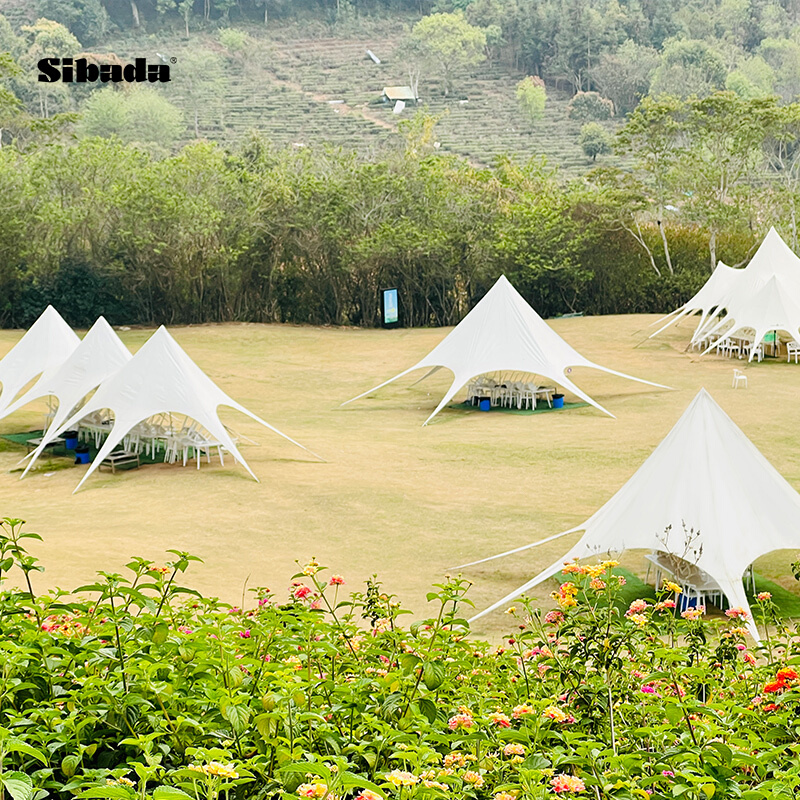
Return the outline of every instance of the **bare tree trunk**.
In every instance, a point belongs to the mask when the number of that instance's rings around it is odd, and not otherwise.
[[[140,17],[138,8],[136,0],[130,0],[131,9],[133,20],[133,26],[136,28],[140,27]]]
[[[195,138],[199,138],[198,114],[198,110],[195,106],[194,113],[194,122]]]
[[[713,228],[712,230],[709,241],[710,256],[711,264],[711,268],[712,274],[715,269],[717,263],[716,254],[716,232]]]
[[[794,201],[792,201],[791,215],[792,235],[792,249],[797,253],[797,232],[796,215],[796,211]]]
[[[674,270],[671,262],[671,258],[668,244],[662,219],[658,219],[657,224],[662,240],[667,266],[670,274],[674,274]]]
[[[658,276],[660,277],[661,273],[657,266],[652,252],[642,235],[638,221],[636,223],[636,232],[623,223],[622,226],[646,252],[652,267]]]

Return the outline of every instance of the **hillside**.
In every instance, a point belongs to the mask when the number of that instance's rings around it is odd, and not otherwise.
[[[397,122],[414,114],[409,107],[400,116],[393,114],[391,106],[380,104],[382,87],[406,83],[402,67],[392,57],[403,31],[388,33],[377,24],[375,32],[333,36],[303,36],[296,26],[266,30],[261,26],[248,27],[249,42],[242,54],[230,55],[211,33],[193,34],[189,39],[178,33],[110,39],[97,49],[113,51],[126,58],[158,51],[179,59],[173,69],[174,83],[165,89],[171,101],[187,112],[186,140],[194,136],[195,113],[200,136],[232,143],[256,129],[279,145],[329,143],[371,153],[397,142]],[[579,123],[567,119],[568,94],[549,87],[545,118],[533,125],[525,121],[517,109],[514,90],[523,73],[511,73],[501,66],[485,66],[459,79],[455,93],[447,99],[435,81],[421,81],[422,105],[441,118],[437,130],[441,150],[463,156],[478,164],[491,164],[498,155],[509,154],[521,160],[541,154],[568,173],[582,172],[591,164],[578,146]],[[181,63],[200,50],[216,52],[225,62],[217,84],[198,82],[192,92],[186,90],[186,76],[181,73]],[[365,55],[367,47],[380,56],[379,66]]]

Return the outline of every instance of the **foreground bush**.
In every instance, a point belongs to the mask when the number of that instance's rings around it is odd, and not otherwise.
[[[35,594],[36,562],[24,549],[27,535],[18,520],[4,520],[0,542],[0,571],[18,573],[21,589],[0,592],[2,639],[0,646],[0,780],[13,800],[50,797],[121,798],[361,798],[520,798],[792,798],[800,784],[799,637],[777,618],[769,595],[760,594],[756,608],[772,632],[764,646],[749,650],[741,612],[733,608],[724,622],[710,623],[694,609],[676,618],[674,594],[665,594],[654,604],[640,599],[621,609],[616,601],[623,578],[613,573],[616,562],[568,567],[553,610],[543,614],[524,600],[507,612],[511,633],[499,649],[468,638],[466,581],[450,578],[428,595],[432,617],[401,628],[402,607],[374,581],[346,597],[343,579],[311,560],[281,590],[255,589],[244,608],[230,606],[179,585],[194,556],[176,551],[164,566],[133,558],[125,576],[101,572],[96,583],[66,593]]]

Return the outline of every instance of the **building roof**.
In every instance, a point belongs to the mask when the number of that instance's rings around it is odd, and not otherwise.
[[[384,87],[383,94],[385,96],[390,100],[416,101],[417,97],[411,87],[407,86],[395,86],[393,87]]]

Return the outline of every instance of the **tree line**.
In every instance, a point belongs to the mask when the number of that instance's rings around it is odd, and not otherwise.
[[[47,302],[54,302],[74,325],[87,325],[101,312],[115,323],[190,323],[241,320],[372,326],[378,324],[378,290],[395,285],[400,291],[402,320],[405,325],[455,324],[503,272],[545,317],[567,312],[614,313],[665,311],[683,301],[705,281],[718,257],[733,265],[745,262],[770,224],[776,224],[795,248],[800,156],[800,106],[722,92],[703,99],[643,101],[620,132],[616,144],[631,166],[625,171],[603,167],[567,182],[539,158],[523,165],[505,157],[487,169],[435,150],[435,119],[423,112],[402,125],[403,142],[369,161],[348,150],[313,147],[277,149],[255,134],[233,151],[208,142],[187,145],[176,154],[160,158],[141,146],[114,138],[53,139],[0,149],[0,314],[4,325],[27,325]]]
[[[331,26],[330,33],[347,33],[347,27],[360,17],[378,14],[396,17],[399,32],[425,16],[458,13],[474,30],[470,45],[479,44],[484,58],[574,91],[598,91],[613,102],[618,115],[630,112],[644,95],[704,96],[725,88],[748,98],[776,93],[788,102],[800,94],[800,0],[34,0],[35,14],[63,24],[86,47],[91,47],[115,30],[151,32],[167,26],[182,27],[188,33],[201,27],[289,20],[311,20]],[[439,61],[445,89],[449,88],[454,51],[450,46]],[[404,59],[413,63],[419,37],[407,37]]]

